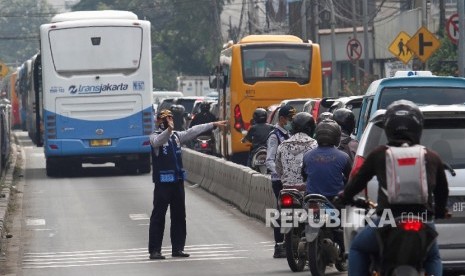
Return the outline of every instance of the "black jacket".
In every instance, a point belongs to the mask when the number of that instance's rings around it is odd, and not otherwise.
[[[267,143],[267,139],[270,132],[275,128],[271,125],[266,123],[260,123],[252,126],[247,133],[247,135],[243,139],[252,143],[251,151],[253,151],[257,149],[261,146],[265,146],[266,148]]]

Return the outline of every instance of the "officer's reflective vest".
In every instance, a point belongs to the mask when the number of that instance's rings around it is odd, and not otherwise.
[[[163,145],[158,148],[158,155],[155,155],[153,149],[151,154],[152,158],[152,170],[153,172],[152,177],[154,183],[171,183],[180,181],[185,179],[185,172],[183,168],[181,150],[181,145],[178,138],[177,134],[173,133],[166,144]]]

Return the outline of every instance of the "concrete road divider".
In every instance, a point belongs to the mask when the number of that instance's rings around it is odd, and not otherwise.
[[[274,208],[277,204],[272,189],[270,177],[259,173],[247,167],[230,162],[223,159],[200,153],[184,147],[183,152],[183,161],[184,166],[187,171],[187,181],[198,184],[204,189],[229,203],[235,205],[238,209],[247,214],[263,221],[265,220],[265,208]]]

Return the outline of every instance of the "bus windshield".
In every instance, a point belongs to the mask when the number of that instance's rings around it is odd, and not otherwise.
[[[310,82],[311,47],[305,46],[275,45],[267,46],[246,45],[242,47],[242,57],[244,82],[248,84],[253,84],[259,81],[281,81],[286,80],[298,82],[300,84],[305,84]]]
[[[427,105],[438,105],[461,104],[465,104],[465,88],[445,87],[387,87],[382,90],[380,97],[379,105],[378,109],[385,109],[394,101],[401,99],[409,100],[420,106]]]
[[[118,26],[104,27],[97,26],[93,27],[81,27],[65,29],[59,29],[50,31],[49,35],[52,59],[56,72],[61,73],[74,72],[96,72],[122,70],[136,71],[139,67],[142,48],[142,29],[138,27],[116,27]],[[126,40],[121,40],[122,36]]]

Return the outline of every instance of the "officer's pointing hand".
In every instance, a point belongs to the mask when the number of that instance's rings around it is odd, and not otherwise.
[[[224,120],[226,121],[219,121],[213,122],[213,125],[216,127],[225,127],[227,126],[227,122],[229,121]]]

